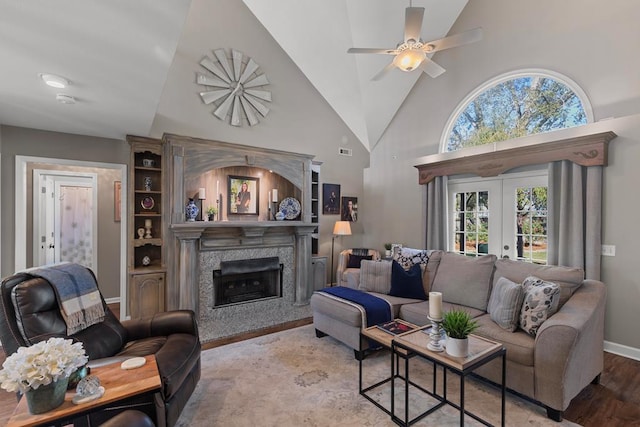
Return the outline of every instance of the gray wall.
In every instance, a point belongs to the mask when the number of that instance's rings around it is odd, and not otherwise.
[[[368,166],[369,154],[343,122],[243,3],[236,0],[222,0],[214,2],[193,0],[167,80],[151,132],[153,137],[161,137],[164,132],[314,155],[315,159],[322,162],[321,181],[325,183],[340,184],[342,195],[358,197],[360,218],[366,217],[370,210],[363,198],[363,186],[362,169]],[[213,57],[213,49],[234,48],[254,59],[269,79],[273,102],[267,104],[272,111],[254,127],[234,128],[212,115],[214,107],[203,104],[198,94],[204,87],[195,84],[197,72],[209,73],[198,64],[205,55]],[[321,255],[331,255],[331,235],[335,221],[340,219],[339,215],[320,215],[321,246],[319,251]],[[336,240],[336,252],[343,247],[359,247],[363,236],[374,231],[364,227],[361,221],[353,224],[353,235]],[[353,157],[338,156],[338,146],[353,148]]]
[[[15,156],[17,155],[121,164],[127,164],[129,157],[128,143],[122,141],[5,126],[1,126],[0,135],[3,141],[2,148],[1,213],[2,277],[14,273],[15,211],[14,205],[15,181]],[[99,168],[91,168],[99,175],[98,250],[98,279],[105,298],[119,297],[120,293],[120,223],[114,223],[113,196],[113,182],[116,176],[113,171]],[[30,231],[33,223],[28,219],[27,227]],[[30,254],[26,259],[31,260]]]
[[[508,71],[530,68],[540,68],[558,72],[574,80],[586,93],[593,107],[596,121],[612,117],[629,117],[599,123],[593,128],[614,131],[620,136],[610,144],[609,164],[604,173],[603,243],[616,245],[616,257],[603,257],[603,281],[609,286],[605,336],[608,341],[627,346],[640,358],[640,316],[636,307],[640,297],[640,281],[635,267],[636,259],[635,241],[640,235],[635,224],[628,217],[638,211],[637,184],[640,180],[640,170],[637,166],[640,151],[640,57],[634,54],[640,39],[640,28],[632,17],[640,16],[640,2],[617,0],[607,2],[574,0],[559,2],[547,0],[526,4],[504,0],[474,0],[469,2],[450,32],[455,33],[480,26],[485,30],[484,40],[473,45],[436,54],[434,59],[448,70],[435,80],[423,75],[417,83],[371,155],[370,168],[365,173],[365,201],[384,201],[365,221],[364,227],[376,229],[365,237],[365,246],[382,247],[383,242],[392,241],[415,247],[424,245],[424,188],[418,185],[418,173],[414,167],[416,158],[438,152],[442,132],[451,113],[464,97],[482,83]],[[386,227],[373,227],[384,222]]]

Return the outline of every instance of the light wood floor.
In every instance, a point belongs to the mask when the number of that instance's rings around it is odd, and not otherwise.
[[[564,414],[565,419],[579,424],[585,427],[623,427],[640,425],[640,362],[605,352],[604,357],[604,368],[599,385],[588,385],[574,400]],[[0,389],[0,426],[5,426],[17,403],[15,395]],[[253,332],[234,339],[204,346],[207,348],[257,336],[257,333]],[[119,305],[109,305],[117,317],[119,313]],[[5,358],[4,352],[0,348],[0,363],[4,362]],[[307,322],[298,322],[289,326],[298,326]],[[273,333],[274,329],[264,330],[263,333]]]

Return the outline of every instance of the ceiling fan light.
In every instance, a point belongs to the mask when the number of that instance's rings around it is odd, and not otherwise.
[[[403,71],[409,72],[417,68],[424,60],[426,56],[425,52],[415,49],[408,49],[401,52],[395,57],[393,61],[394,65]]]

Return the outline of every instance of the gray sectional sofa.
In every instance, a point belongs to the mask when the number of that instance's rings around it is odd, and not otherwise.
[[[545,406],[549,418],[560,421],[563,412],[578,393],[591,382],[597,382],[603,367],[604,316],[606,293],[605,285],[599,281],[583,279],[583,270],[557,266],[544,266],[504,259],[497,259],[493,254],[476,258],[440,251],[428,251],[428,260],[423,267],[423,280],[426,296],[429,290],[443,292],[443,311],[461,308],[471,313],[481,326],[475,334],[503,343],[507,351],[507,388]],[[559,298],[555,298],[558,310],[541,324],[534,336],[519,328],[512,332],[497,323],[496,301],[501,297],[496,291],[503,285],[496,285],[500,279],[519,284],[531,275],[559,286]],[[361,340],[360,330],[367,325],[364,310],[357,304],[316,290],[311,299],[314,326],[318,337],[329,335],[354,349],[356,358],[364,357],[369,345],[367,340]],[[418,325],[427,325],[429,301],[388,295],[391,287],[391,261],[363,261],[358,284],[350,280],[348,286],[384,299],[391,305],[392,315]],[[496,383],[500,383],[500,362],[496,360],[475,371],[477,374]],[[490,297],[494,309],[493,316],[488,312]]]

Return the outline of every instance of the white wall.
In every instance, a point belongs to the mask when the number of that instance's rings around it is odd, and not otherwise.
[[[640,279],[635,267],[637,255],[635,244],[640,234],[631,217],[638,211],[640,200],[635,196],[640,176],[637,160],[640,156],[640,109],[640,56],[636,55],[640,33],[635,17],[640,16],[640,2],[613,0],[606,3],[594,0],[541,1],[525,3],[506,0],[472,0],[467,6],[452,29],[454,33],[481,26],[486,33],[482,42],[438,54],[433,58],[448,71],[437,79],[421,77],[372,154],[365,182],[365,198],[370,204],[376,201],[380,207],[368,220],[370,225],[387,224],[366,237],[365,245],[378,247],[388,240],[415,247],[424,246],[424,188],[418,185],[418,172],[413,167],[416,157],[437,153],[442,131],[451,112],[466,95],[483,82],[508,71],[529,68],[543,68],[564,74],[576,82],[586,93],[592,104],[596,121],[611,117],[630,117],[597,124],[605,130],[612,130],[620,136],[610,144],[609,165],[605,170],[603,243],[617,245],[616,258],[603,258],[603,281],[609,286],[605,340],[632,347],[640,353],[640,311],[636,307],[640,299]]]
[[[237,0],[221,0],[217,1],[193,0],[165,86],[151,132],[153,137],[161,137],[164,132],[228,142],[315,155],[315,160],[323,162],[320,180],[324,183],[340,184],[342,196],[359,197],[360,218],[366,216],[369,208],[363,200],[362,169],[368,166],[369,154],[349,129],[243,3]],[[272,111],[255,126],[233,127],[213,116],[214,106],[204,104],[198,94],[204,87],[196,84],[196,72],[211,74],[198,64],[204,56],[214,57],[212,50],[233,48],[254,59],[271,82],[267,88],[272,94],[273,102],[265,103]],[[320,255],[329,255],[331,250],[331,235],[334,222],[340,219],[339,215],[320,215],[321,242]],[[353,224],[353,235],[336,240],[336,252],[342,247],[360,247],[363,233],[368,232],[360,222]],[[353,157],[338,156],[339,145],[353,149]]]

